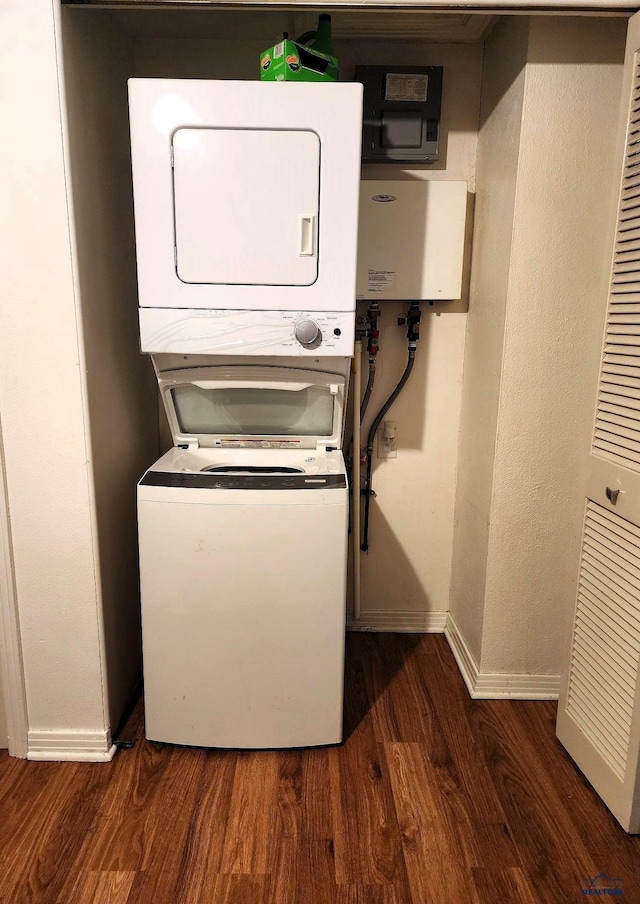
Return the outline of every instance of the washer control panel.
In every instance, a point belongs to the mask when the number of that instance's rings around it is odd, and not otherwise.
[[[255,354],[300,357],[312,355],[349,357],[353,355],[355,334],[355,316],[352,312],[282,311],[244,311],[181,309],[141,308],[139,312],[142,352],[161,353],[247,355]]]

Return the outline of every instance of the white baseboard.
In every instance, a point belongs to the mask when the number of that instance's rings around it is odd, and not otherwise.
[[[111,742],[111,735],[109,731],[32,731],[28,731],[28,742],[27,759],[39,761],[105,762],[112,760],[117,748]]]
[[[359,619],[347,618],[347,630],[354,631],[422,633],[443,633],[447,617],[447,612],[435,612],[429,613],[406,610],[378,610],[376,611],[362,611]]]
[[[543,675],[499,673],[481,673],[450,612],[447,617],[444,633],[455,658],[470,695],[474,699],[556,700],[559,696],[560,684],[560,675]]]
[[[464,681],[471,697],[474,697],[475,688],[478,677],[479,671],[477,664],[455,622],[450,613],[448,613],[444,631],[445,637],[453,654]]]
[[[503,698],[525,700],[555,700],[559,699],[560,683],[560,675],[543,675],[486,673],[478,676],[473,697],[477,699],[499,699]]]

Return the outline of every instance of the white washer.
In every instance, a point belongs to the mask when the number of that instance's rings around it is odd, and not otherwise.
[[[297,362],[202,365],[198,359],[155,359],[161,391],[176,445],[151,467],[138,484],[138,500],[146,721],[147,738],[158,741],[225,748],[279,748],[336,744],[342,740],[342,714],[347,544],[348,488],[341,448],[348,361],[330,359],[337,369],[328,372],[326,360],[304,368]]]

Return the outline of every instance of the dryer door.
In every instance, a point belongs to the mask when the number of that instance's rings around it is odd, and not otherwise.
[[[162,372],[157,376],[175,445],[196,444],[202,447],[341,448],[345,392],[345,377],[340,374],[295,368],[272,366],[222,365]]]
[[[179,128],[173,135],[175,238],[177,275],[184,283],[199,284],[309,286],[316,281],[318,274],[318,222],[320,179],[320,141],[316,132],[304,130],[217,128]]]

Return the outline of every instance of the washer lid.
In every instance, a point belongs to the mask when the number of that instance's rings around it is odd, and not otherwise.
[[[210,447],[315,448],[341,448],[344,415],[345,379],[341,374],[296,368],[262,365],[216,365],[204,367],[159,372],[158,382],[175,445]]]

